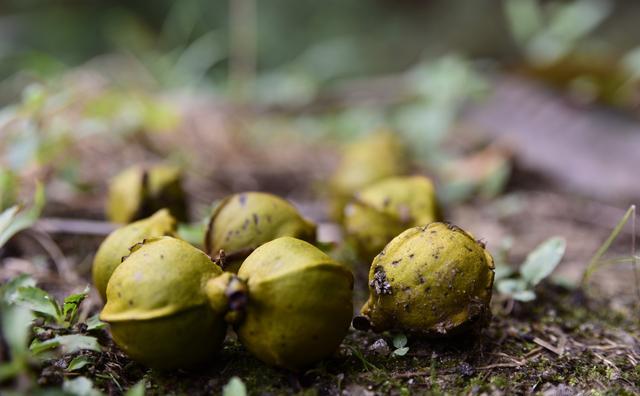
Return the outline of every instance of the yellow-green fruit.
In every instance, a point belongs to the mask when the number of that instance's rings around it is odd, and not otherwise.
[[[272,194],[257,192],[247,192],[230,196],[221,201],[210,218],[209,226],[205,238],[205,249],[212,257],[216,257],[222,249],[226,257],[223,263],[225,271],[237,272],[242,261],[257,247],[267,242],[283,236],[289,236],[308,241],[314,241],[316,234],[316,225],[303,218],[294,206],[287,201]]]
[[[330,213],[333,218],[341,223],[344,207],[355,192],[375,182],[388,177],[401,175],[407,172],[409,165],[407,160],[408,156],[398,135],[391,131],[383,130],[367,136],[345,147],[339,164],[329,182],[331,191]]]
[[[445,223],[432,223],[427,226],[411,228],[394,238],[373,261],[369,275],[370,297],[361,310],[362,317],[354,318],[354,326],[362,329],[364,321],[377,332],[393,329],[426,335],[446,335],[481,321],[488,316],[494,276],[493,259],[482,243],[477,242],[472,236],[459,228]]]
[[[249,296],[243,320],[236,328],[239,339],[252,354],[269,364],[290,369],[299,369],[316,362],[334,353],[347,333],[353,312],[352,300],[353,277],[350,271],[309,243],[291,237],[283,237],[267,243],[256,249],[243,263],[237,275],[247,284]]]
[[[145,167],[136,165],[126,169],[110,181],[107,205],[107,216],[109,220],[118,223],[127,223],[150,215],[160,209],[167,208],[173,216],[182,221],[187,219],[187,208],[185,196],[181,183],[181,173],[178,167],[160,165]]]
[[[410,227],[426,225],[440,219],[439,210],[433,184],[428,178],[421,176],[408,176],[388,178],[374,184],[357,193],[345,209],[343,224],[348,238],[354,242],[359,253],[366,259],[370,259],[381,250],[394,237]]]
[[[129,248],[146,239],[168,235],[173,235],[175,231],[176,222],[166,209],[162,209],[149,218],[137,221],[117,229],[110,234],[101,244],[94,258],[92,271],[93,279],[93,283],[104,301],[106,298],[106,291],[108,282],[113,272],[121,263],[123,258],[129,254]]]
[[[131,253],[113,273],[107,287],[107,302],[99,317],[110,324],[112,337],[118,346],[133,359],[153,368],[166,369],[193,367],[212,358],[221,346],[226,330],[223,313],[215,311],[209,303],[204,287],[209,280],[222,274],[222,270],[204,253],[181,240],[170,237],[163,237],[145,241],[133,248]]]

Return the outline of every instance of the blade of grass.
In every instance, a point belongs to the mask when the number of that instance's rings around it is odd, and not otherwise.
[[[379,371],[379,368],[367,360],[362,353],[358,348],[352,346],[348,346],[348,347],[356,358],[362,363],[363,367],[366,371]]]
[[[639,302],[640,300],[640,276],[638,273],[638,258],[636,254],[636,209],[635,205],[632,205],[633,210],[632,219],[632,232],[631,251],[631,255],[633,262],[634,279],[636,288],[636,292]]]
[[[634,263],[637,257],[625,256],[624,257],[620,257],[604,260],[599,261],[598,268],[603,268],[608,266],[611,265],[617,264]]]
[[[583,274],[581,282],[581,287],[585,288],[591,276],[599,267],[601,257],[603,256],[617,237],[632,215],[635,219],[635,205],[631,205],[625,214],[605,241],[598,249],[589,262]],[[633,243],[635,246],[635,234],[634,232]],[[635,257],[634,253],[631,257]]]

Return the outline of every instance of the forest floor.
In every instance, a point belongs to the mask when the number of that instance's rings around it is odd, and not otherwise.
[[[569,241],[567,255],[556,277],[537,288],[538,299],[529,303],[521,303],[496,295],[493,302],[493,320],[479,334],[452,339],[419,340],[409,337],[407,354],[403,356],[393,355],[393,333],[377,334],[352,330],[335,356],[304,372],[294,373],[269,367],[251,356],[230,334],[221,353],[210,367],[203,367],[200,371],[164,373],[149,370],[131,361],[114,346],[105,331],[100,338],[106,348],[101,352],[80,352],[93,358],[92,363],[72,374],[86,376],[107,393],[118,394],[144,378],[149,394],[215,394],[234,376],[240,377],[251,394],[341,394],[358,395],[381,394],[507,394],[519,393],[572,394],[587,392],[606,394],[637,394],[640,390],[640,325],[637,319],[638,306],[631,268],[620,267],[599,272],[588,292],[562,286],[555,279],[573,279],[610,231],[603,225],[589,225],[590,218],[571,218],[572,214],[589,214],[589,201],[582,201],[583,209],[575,207],[577,202],[554,192],[511,192],[498,202],[460,206],[451,213],[451,218],[489,240],[509,235],[517,242],[510,256],[517,263],[533,246],[552,234],[564,235]],[[90,281],[88,267],[90,254],[98,245],[100,238],[57,236],[56,241],[64,249],[73,249],[69,256],[85,256],[78,275],[71,283],[50,270],[33,271],[26,262],[11,258],[3,267],[2,277],[10,277],[9,271],[32,272],[41,286],[62,296],[69,291],[80,289]],[[64,370],[76,354],[45,362],[37,380],[42,385],[60,385],[70,374]],[[356,277],[356,308],[365,299],[367,265],[354,262]],[[99,300],[93,293],[86,302],[87,313],[98,312]],[[506,214],[496,215],[503,207],[518,200],[522,209]],[[622,253],[629,245],[621,242],[614,246]],[[567,211],[567,206],[574,207],[574,212]]]
[[[218,394],[234,375],[242,380],[250,394],[343,394],[347,395],[400,394],[520,394],[539,393],[551,395],[592,394],[640,394],[640,329],[637,287],[631,266],[619,265],[598,271],[587,289],[575,287],[589,260],[625,212],[620,206],[578,196],[517,165],[504,195],[491,201],[476,200],[446,209],[446,218],[488,241],[494,253],[508,237],[514,242],[506,260],[517,266],[536,245],[556,234],[568,240],[567,252],[557,272],[536,289],[537,299],[524,304],[495,293],[492,305],[493,317],[486,328],[476,334],[452,339],[408,339],[408,351],[403,357],[393,353],[396,334],[363,332],[352,329],[335,356],[303,372],[296,373],[269,367],[251,356],[230,333],[222,350],[211,365],[194,372],[161,372],[149,370],[131,361],[111,342],[106,329],[101,332],[102,352],[83,351],[79,353],[91,357],[89,364],[71,373],[64,370],[77,353],[46,361],[35,373],[40,386],[59,386],[63,380],[83,375],[92,380],[97,388],[109,394],[119,394],[144,378],[147,394]],[[322,171],[335,158],[329,150],[305,150],[286,140],[274,144],[287,144],[288,150],[245,149],[232,134],[201,134],[207,137],[180,137],[211,169],[198,169],[186,182],[195,213],[227,192],[254,189],[268,190],[293,199],[309,217],[321,221],[321,227],[333,228],[323,221],[320,202],[312,198],[315,186],[308,182],[322,179]],[[33,259],[44,252],[29,233],[20,234],[3,253],[0,278],[3,282],[21,273],[30,273],[41,287],[59,297],[83,289],[90,281],[92,256],[103,236],[47,229],[55,248],[47,261]],[[77,146],[78,158],[111,158],[79,171],[94,180],[104,180],[119,164],[135,158],[150,160],[163,157],[162,148],[176,143],[162,136],[156,141],[144,141],[119,153],[121,146],[86,142]],[[41,225],[51,218],[101,218],[102,199],[70,199],[64,189],[53,188]],[[351,262],[356,276],[356,310],[365,299],[367,263]],[[625,228],[607,255],[628,255],[631,235]],[[97,313],[102,305],[93,290],[83,305],[82,316]],[[200,111],[202,125],[222,124],[206,111]],[[207,147],[218,147],[212,154],[196,148],[205,139]],[[104,185],[93,192],[98,197],[103,196]]]

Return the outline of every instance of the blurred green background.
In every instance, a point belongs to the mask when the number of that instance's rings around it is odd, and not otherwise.
[[[176,1],[98,1],[10,0],[0,3],[0,78],[5,79],[18,71],[48,76],[105,53],[129,53],[146,64],[160,81],[169,85],[180,85],[186,83],[167,66],[179,63],[183,74],[205,76],[208,83],[223,83],[227,77],[230,49],[230,21],[236,18],[238,32],[253,30],[251,14],[233,16],[232,7],[257,6],[257,67],[259,71],[271,71],[281,68],[297,71],[302,77],[307,72],[322,80],[400,71],[426,57],[433,57],[454,51],[474,57],[492,59],[508,64],[517,63],[523,52],[512,25],[524,27],[535,25],[536,13],[528,3],[536,3],[548,21],[556,9],[578,4],[582,10],[564,17],[567,24],[593,38],[582,46],[589,51],[604,52],[617,56],[631,50],[640,40],[640,30],[636,22],[640,12],[640,1],[566,1],[482,0],[466,1],[434,0],[429,1],[387,0],[318,1],[278,0],[258,2],[243,0],[221,1],[190,0]]]

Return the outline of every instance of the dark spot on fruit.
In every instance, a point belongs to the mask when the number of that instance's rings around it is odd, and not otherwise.
[[[473,251],[472,248],[466,245],[464,245],[465,248],[468,252],[472,252]]]
[[[271,223],[272,222],[272,218],[271,215],[267,215],[266,218],[268,223]]]
[[[164,255],[162,253],[160,256],[161,261],[162,260],[164,259]]]
[[[257,214],[255,213],[252,214],[253,220],[255,225],[258,225],[259,221],[259,218]]]
[[[250,222],[249,219],[245,219],[244,223],[243,221],[242,229],[245,230],[246,230]]]
[[[129,300],[128,303],[129,306],[133,306],[134,301],[133,300]]]
[[[369,285],[375,289],[376,294],[381,295],[387,294],[390,295],[392,294],[392,288],[387,279],[386,273],[382,266],[377,266],[374,271],[374,276]]]
[[[484,249],[486,248],[486,243],[488,242],[484,239],[480,239],[476,241],[478,244],[479,245]]]
[[[416,254],[412,253],[408,255],[409,259],[413,259],[415,255]]]
[[[399,260],[393,260],[391,263],[391,265],[395,266],[400,263],[401,259],[397,259]]]

